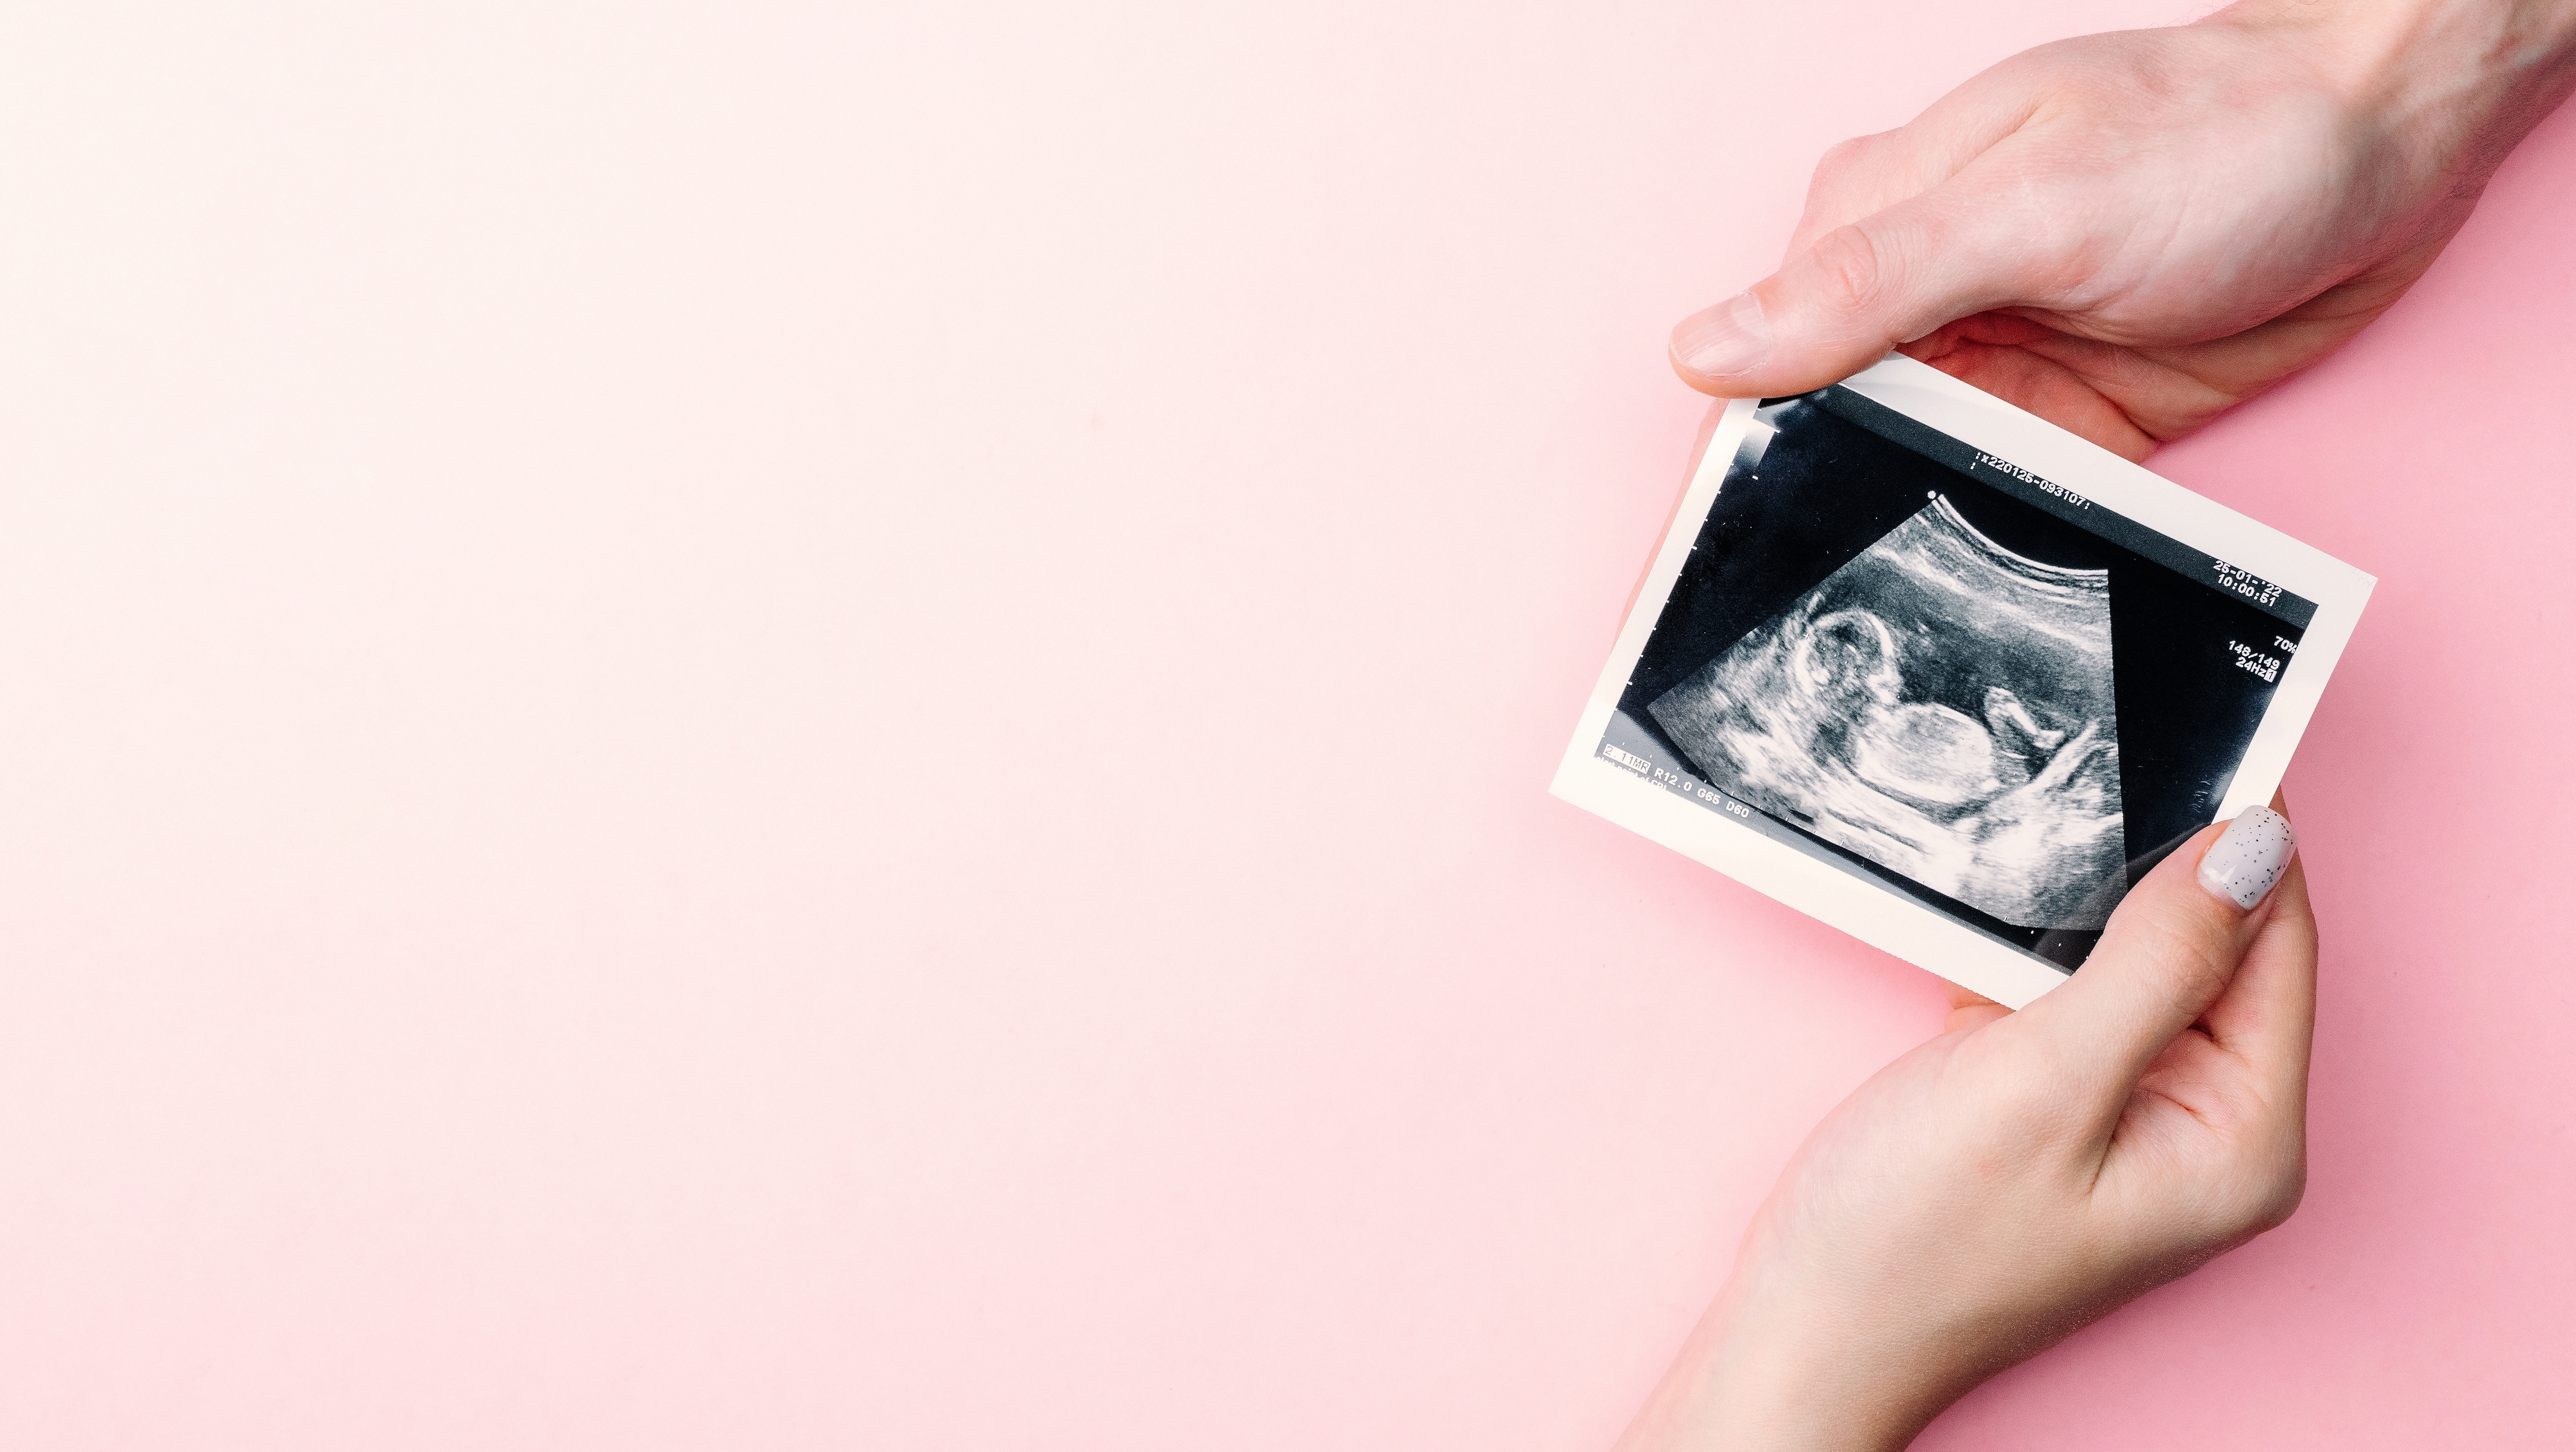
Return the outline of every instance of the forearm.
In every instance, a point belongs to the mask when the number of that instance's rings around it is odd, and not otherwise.
[[[1615,1452],[1898,1452],[1962,1393],[2129,1300],[2288,1219],[2304,1185],[2304,1093],[2314,985],[2314,925],[2287,818],[2259,807],[2194,837],[2131,890],[2082,974],[2016,1014],[1987,1004],[1865,1083],[1812,1133],[1757,1216],[1726,1285]]]
[[[2509,151],[2576,88],[2576,0],[2242,0],[2200,22],[2274,33],[2311,55],[2329,85],[2341,93],[2356,112],[2401,136],[2421,166],[2450,175],[2473,195]]]
[[[2048,1273],[2029,1264],[1988,1269],[1969,1292],[1942,1283],[1966,1233],[1939,1228],[1936,1214],[1926,1214],[1915,1244],[1847,1265],[1827,1245],[1794,1251],[1758,1227],[1749,1238],[1731,1277],[1613,1452],[1898,1452],[1949,1405],[1984,1380],[2047,1347],[2164,1275],[2139,1278],[2116,1290],[2051,1282]],[[1973,1204],[1972,1219],[2000,1222],[2010,1219],[2009,1196],[1999,1191]]]
[[[1613,1452],[1898,1452],[1951,1401],[1982,1379],[1974,1371],[1881,1344],[1919,1341],[1826,1307],[1788,1287],[1762,1284],[1781,1278],[1747,1256]]]

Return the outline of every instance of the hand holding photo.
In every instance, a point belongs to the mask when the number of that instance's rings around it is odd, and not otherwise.
[[[1795,398],[1729,403],[1554,784],[1561,795],[2005,1004],[2025,1003],[2081,964],[2129,886],[2200,826],[2270,796],[2373,583],[2369,577],[1913,360],[1895,356],[1842,384]]]

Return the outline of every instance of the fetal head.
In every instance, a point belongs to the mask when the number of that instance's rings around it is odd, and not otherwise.
[[[1799,638],[1792,653],[1791,672],[1795,684],[1804,692],[1825,696],[1866,695],[1882,705],[1894,704],[1900,683],[1897,641],[1888,626],[1872,612],[1857,609],[1834,612],[1812,621]]]

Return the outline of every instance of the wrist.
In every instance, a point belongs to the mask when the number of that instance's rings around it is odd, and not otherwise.
[[[2242,0],[2202,20],[2201,25],[2235,29],[2289,49],[2358,121],[2432,171],[2458,175],[2475,185],[2576,86],[2576,0]]]
[[[1887,1305],[1856,1305],[1835,1286],[1818,1284],[1748,1247],[1734,1274],[1616,1450],[1620,1452],[1901,1452],[1942,1410],[1995,1369],[1955,1365],[1941,1337],[1920,1335]]]

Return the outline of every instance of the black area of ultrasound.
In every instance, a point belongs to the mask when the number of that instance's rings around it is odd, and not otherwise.
[[[2238,666],[2230,640],[2279,658],[2276,635],[2296,644],[2300,632],[2233,595],[2186,577],[1800,399],[1770,415],[1776,431],[1757,465],[1730,470],[1619,702],[1623,712],[1681,762],[1691,758],[1655,721],[1647,706],[1751,632],[1768,623],[1939,495],[1996,544],[2052,565],[2109,571],[2114,699],[2118,719],[2124,842],[2132,884],[2211,819],[2267,707],[2274,684]],[[2036,929],[2003,922],[1774,815],[1775,820],[1872,878],[2070,970],[2088,954],[2100,933]]]

